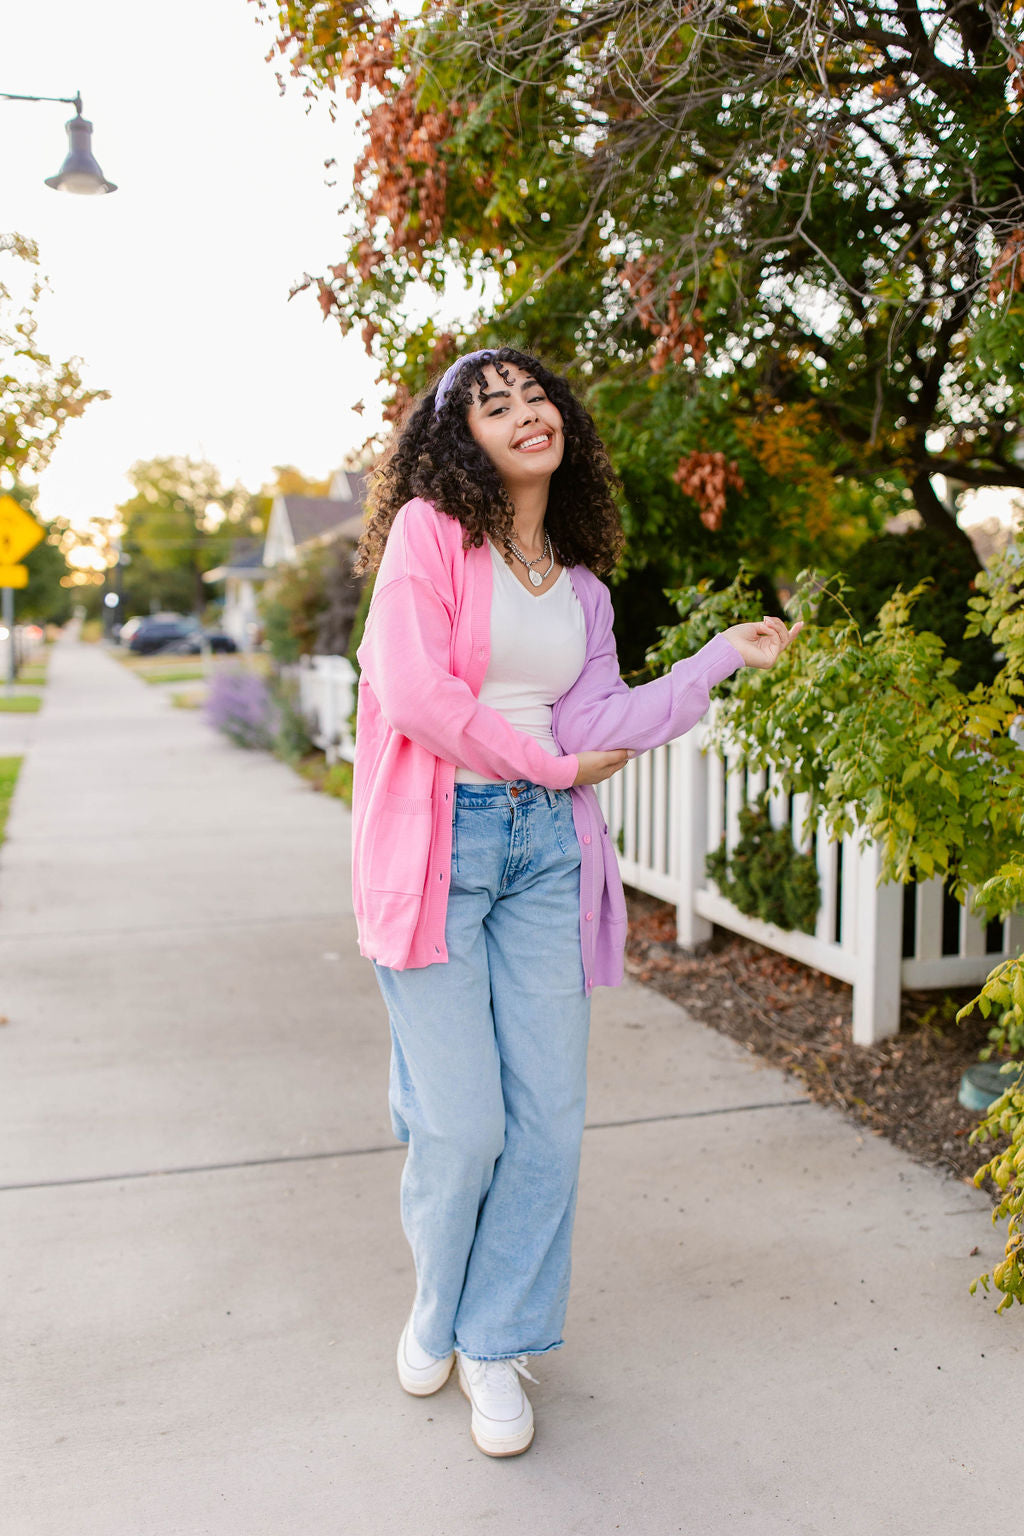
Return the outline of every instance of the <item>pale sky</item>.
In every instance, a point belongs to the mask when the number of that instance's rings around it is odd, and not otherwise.
[[[353,157],[352,107],[345,102],[336,126],[320,102],[308,114],[297,82],[280,97],[273,66],[264,61],[274,35],[245,0],[51,0],[40,8],[0,0],[0,91],[72,97],[80,90],[96,157],[116,193],[91,197],[57,193],[42,184],[63,163],[70,106],[0,100],[0,228],[35,238],[53,290],[40,305],[40,338],[56,358],[81,356],[87,383],[112,395],[68,426],[40,485],[40,513],[81,519],[108,514],[130,491],[123,474],[134,460],[179,453],[206,458],[253,489],[270,478],[274,464],[293,463],[310,476],[326,476],[379,420],[379,397],[358,334],[342,338],[335,322],[323,322],[312,292],[288,300],[289,287],[306,271],[319,274],[342,254],[341,206]],[[323,161],[336,156],[338,186],[327,187]],[[361,420],[351,409],[362,398],[368,407]]]

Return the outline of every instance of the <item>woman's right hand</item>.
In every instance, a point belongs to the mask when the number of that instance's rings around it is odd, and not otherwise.
[[[574,785],[592,785],[605,781],[622,768],[631,755],[626,748],[607,751],[583,752],[577,753],[578,769]]]

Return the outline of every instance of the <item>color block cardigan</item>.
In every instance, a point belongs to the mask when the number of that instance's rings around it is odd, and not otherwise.
[[[490,656],[491,557],[487,546],[464,550],[462,524],[417,497],[399,511],[390,531],[357,658],[361,666],[353,793],[353,893],[361,954],[398,970],[446,962],[445,927],[450,872],[456,765],[500,781],[521,779],[559,791],[571,787],[578,771],[576,752],[620,748],[642,752],[685,733],[706,713],[711,688],[742,665],[740,655],[721,635],[665,676],[632,690],[621,680],[612,630],[612,604],[607,586],[582,565],[567,571],[586,618],[585,665],[576,683],[553,707],[553,735],[562,756],[553,756],[478,699]],[[581,850],[580,935],[586,989],[621,984],[627,915],[617,859],[592,785],[572,788],[574,822]]]

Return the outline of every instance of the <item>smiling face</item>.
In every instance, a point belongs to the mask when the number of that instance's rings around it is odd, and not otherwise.
[[[482,390],[474,388],[467,421],[471,435],[491,460],[509,491],[546,482],[561,463],[564,447],[562,415],[537,382],[513,363],[486,364],[483,370],[485,382]]]

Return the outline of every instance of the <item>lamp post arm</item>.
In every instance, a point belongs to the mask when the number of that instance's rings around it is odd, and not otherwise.
[[[30,101],[57,102],[74,105],[79,116],[82,116],[82,103],[80,93],[74,98],[62,98],[43,96],[22,95],[0,92],[0,99]]]

